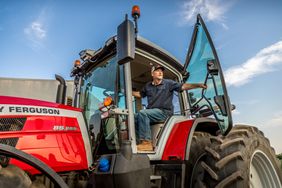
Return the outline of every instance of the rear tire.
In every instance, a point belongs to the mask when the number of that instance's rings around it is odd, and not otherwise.
[[[272,187],[277,188],[281,187],[282,178],[280,166],[277,159],[273,148],[271,147],[268,139],[264,137],[263,133],[255,127],[240,125],[236,125],[227,136],[212,137],[211,139],[212,145],[206,147],[206,151],[208,154],[206,160],[201,162],[201,166],[205,169],[205,173],[204,182],[207,187],[214,188],[245,188],[249,187],[254,188],[258,188],[263,187],[268,188]]]

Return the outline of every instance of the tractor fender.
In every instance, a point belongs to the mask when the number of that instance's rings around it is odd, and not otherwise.
[[[198,118],[194,119],[191,119],[178,122],[174,124],[172,129],[167,140],[162,156],[162,160],[179,160],[177,161],[189,160],[189,149],[191,145],[193,135],[195,131],[207,132],[213,135],[215,135],[219,128],[217,123],[215,119],[209,118]]]
[[[189,160],[190,156],[190,150],[193,136],[195,131],[206,132],[212,135],[216,135],[216,133],[220,130],[218,124],[216,120],[212,118],[196,118],[190,130],[189,135],[187,139],[187,141],[185,151],[185,156],[183,160]]]

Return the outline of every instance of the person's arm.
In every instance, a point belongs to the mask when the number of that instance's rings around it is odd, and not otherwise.
[[[200,88],[206,89],[208,87],[204,84],[198,83],[189,84],[191,83],[185,83],[183,84],[181,89],[183,90],[187,90],[191,89]]]
[[[140,91],[132,91],[132,95],[135,97],[139,98],[143,98],[142,97],[140,93]]]

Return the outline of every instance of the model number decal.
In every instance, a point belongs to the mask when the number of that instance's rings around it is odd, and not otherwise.
[[[58,131],[76,131],[77,129],[77,128],[73,126],[69,126],[55,125],[53,128],[53,130]]]

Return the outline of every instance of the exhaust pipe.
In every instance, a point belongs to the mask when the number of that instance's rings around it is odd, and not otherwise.
[[[63,104],[65,104],[66,92],[66,87],[67,89],[66,83],[63,77],[60,76],[56,74],[55,75],[56,80],[60,83],[58,86],[57,90],[56,103]]]

